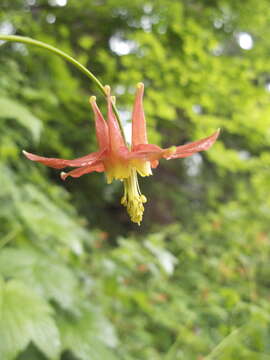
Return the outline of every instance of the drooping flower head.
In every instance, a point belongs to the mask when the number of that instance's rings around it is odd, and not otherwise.
[[[124,194],[120,202],[126,207],[132,221],[136,223],[140,224],[142,220],[146,198],[140,191],[137,174],[144,176],[152,175],[152,169],[157,167],[161,158],[169,159],[183,158],[208,149],[213,145],[219,134],[219,129],[209,137],[181,146],[173,146],[169,148],[163,149],[156,145],[148,144],[145,116],[143,106],[143,102],[144,84],[138,83],[132,115],[132,142],[130,146],[126,143],[115,115],[112,106],[115,100],[111,95],[109,86],[104,87],[107,97],[107,122],[104,118],[98,107],[94,96],[90,97],[90,104],[94,113],[95,121],[96,136],[98,145],[98,151],[89,154],[80,158],[70,160],[55,158],[47,158],[23,151],[24,155],[30,160],[39,162],[47,166],[58,169],[62,169],[66,167],[74,167],[75,169],[68,172],[61,172],[61,178],[64,180],[69,176],[76,178],[88,173],[95,172],[105,172],[109,184],[114,180],[119,180],[123,182],[124,188]]]

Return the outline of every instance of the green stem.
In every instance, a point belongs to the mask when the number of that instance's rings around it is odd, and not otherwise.
[[[23,43],[36,46],[47,50],[63,58],[67,61],[71,63],[79,70],[83,73],[95,83],[105,97],[107,96],[104,87],[101,82],[97,79],[95,75],[84,66],[75,59],[69,55],[62,51],[57,48],[43,42],[27,37],[12,35],[0,35],[0,40],[10,41]],[[115,113],[122,134],[126,142],[124,131],[121,122],[119,114],[114,103],[113,105],[113,109]]]

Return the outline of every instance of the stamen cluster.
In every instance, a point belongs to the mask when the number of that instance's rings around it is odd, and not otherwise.
[[[143,217],[144,209],[143,204],[147,202],[147,200],[145,196],[141,194],[138,181],[136,169],[131,169],[132,175],[123,181],[124,187],[124,194],[121,200],[121,204],[127,208],[127,211],[132,221],[140,225]]]

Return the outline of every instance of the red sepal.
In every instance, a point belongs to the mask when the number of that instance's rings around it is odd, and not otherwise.
[[[96,164],[87,166],[84,166],[68,172],[62,172],[61,175],[60,174],[62,180],[64,180],[69,176],[74,177],[72,178],[77,178],[85,174],[90,173],[95,171],[98,172],[104,172],[104,167],[102,163],[100,163]]]
[[[105,153],[106,153],[106,149],[102,151],[94,152],[82,157],[76,159],[70,160],[63,159],[59,158],[51,158],[39,156],[25,151],[23,151],[23,154],[29,159],[43,164],[49,167],[60,169],[67,167],[79,167],[93,164],[102,159]]]
[[[135,100],[133,109],[132,118],[132,148],[133,148],[137,145],[142,144],[146,144],[148,143],[146,126],[145,116],[143,106],[143,101],[144,85],[143,83],[139,83],[138,85],[137,83],[137,88]]]
[[[215,142],[218,136],[219,136],[220,130],[218,129],[217,131],[208,137],[205,138],[194,142],[188,143],[188,144],[176,147],[176,149],[175,153],[166,158],[169,160],[170,159],[182,158],[190,156],[198,152],[208,150]]]

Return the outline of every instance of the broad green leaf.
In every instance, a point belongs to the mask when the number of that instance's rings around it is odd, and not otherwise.
[[[56,257],[41,252],[29,247],[23,248],[9,248],[3,249],[0,253],[0,273],[4,276],[10,278],[14,278],[22,281],[44,298],[57,301],[61,307],[71,309],[75,304],[76,295],[78,295],[78,283],[74,273]]]
[[[76,316],[72,315],[63,315],[59,318],[58,323],[61,335],[63,350],[68,350],[81,360],[116,360],[117,358],[114,354],[112,347],[116,345],[117,341],[111,324],[101,315],[99,311],[89,307],[82,309],[80,313]]]
[[[52,317],[52,311],[48,304],[40,297],[35,294],[32,290],[19,281],[12,280],[7,282],[1,281],[1,288],[0,299],[1,303],[0,322],[0,348],[1,360],[13,360],[15,356],[27,347],[31,341],[50,359],[57,359],[60,349],[60,342],[58,330]]]
[[[218,344],[206,358],[206,360],[234,360],[237,353],[238,359],[263,360],[270,360],[270,354],[264,353],[257,349],[258,345],[262,346],[264,342],[265,343],[263,347],[266,348],[268,343],[269,335],[269,329],[261,324],[252,322],[247,324],[240,328],[234,330]]]
[[[11,118],[16,120],[23,126],[30,131],[35,141],[39,140],[40,134],[42,127],[42,122],[28,110],[28,108],[14,100],[8,98],[0,97],[0,117],[5,118]]]
[[[42,239],[46,241],[51,238],[57,238],[59,242],[60,242],[71,248],[75,253],[80,254],[82,253],[82,239],[88,238],[87,232],[75,222],[73,218],[47,196],[40,191],[36,186],[29,184],[23,187],[24,191],[23,196],[28,196],[28,202],[20,200],[16,202],[16,208],[20,214],[20,216],[26,225]],[[42,227],[42,232],[39,231]]]

